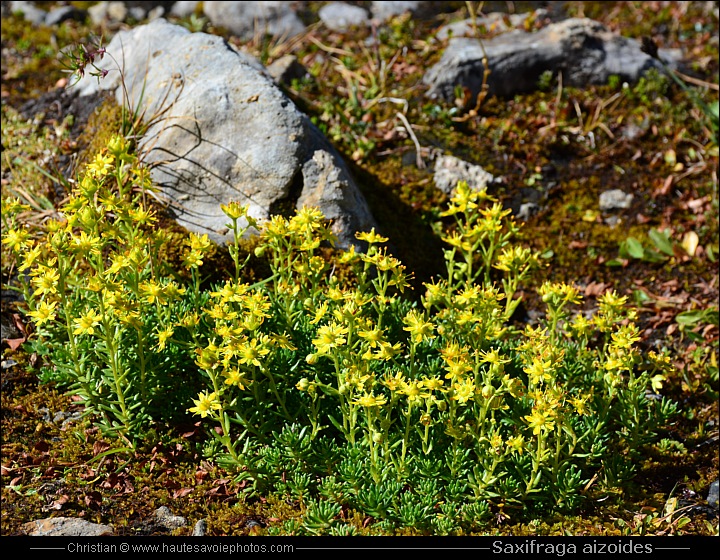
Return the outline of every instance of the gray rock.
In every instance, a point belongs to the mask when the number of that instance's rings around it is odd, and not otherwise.
[[[204,520],[200,520],[195,523],[193,530],[192,536],[205,536],[207,529],[207,522]]]
[[[173,515],[167,506],[160,506],[154,513],[155,519],[157,524],[166,529],[171,531],[187,525],[187,521],[184,517]]]
[[[342,32],[352,27],[359,27],[369,25],[369,15],[363,7],[351,5],[343,2],[331,2],[321,7],[318,12],[318,16],[325,26],[334,31]]]
[[[277,84],[290,85],[293,80],[298,80],[310,76],[306,68],[300,63],[295,55],[287,54],[276,60],[267,66],[266,70]]]
[[[360,192],[355,186],[347,168],[343,165],[338,165],[339,158],[329,145],[323,147],[322,135],[316,129],[311,136],[314,136],[314,147],[312,158],[306,161],[302,167],[303,182],[305,186],[297,202],[297,207],[310,206],[318,207],[327,219],[331,219],[333,224],[333,232],[340,237],[340,246],[348,246],[354,243],[354,232],[359,230],[356,217],[358,208],[366,208],[366,203]],[[364,225],[367,230],[369,211],[367,217],[363,216]]]
[[[73,20],[82,21],[88,13],[83,10],[81,10],[73,6],[61,6],[50,10],[45,17],[45,25],[50,26],[56,25],[69,20]]]
[[[425,2],[414,0],[399,1],[373,1],[371,4],[371,12],[374,19],[383,22],[407,12],[415,13]]]
[[[11,314],[4,312],[0,313],[0,340],[9,340],[21,338],[22,336],[15,323]]]
[[[188,17],[194,14],[196,9],[199,2],[196,0],[179,0],[174,3],[170,11],[170,15],[182,18],[184,17]]]
[[[30,22],[34,25],[41,25],[45,23],[45,19],[48,13],[38,8],[31,2],[23,0],[15,0],[10,3],[10,13],[22,13],[24,19]]]
[[[18,362],[12,359],[3,359],[0,363],[0,368],[3,370],[8,370],[12,368],[14,366],[18,364]]]
[[[342,247],[355,243],[354,232],[376,227],[367,204],[349,174],[341,157],[319,131],[278,88],[256,59],[239,51],[217,36],[190,32],[183,27],[158,19],[146,25],[117,33],[107,48],[108,54],[99,65],[112,70],[102,82],[87,76],[74,87],[80,95],[95,93],[98,88],[114,90],[119,103],[123,101],[120,73],[111,60],[116,59],[124,69],[124,82],[133,106],[141,110],[152,124],[139,144],[145,161],[152,166],[152,177],[181,225],[192,231],[206,233],[215,241],[221,243],[232,239],[225,225],[230,221],[219,206],[232,201],[248,204],[250,216],[260,220],[268,219],[274,205],[298,195],[297,208],[310,199],[328,216],[337,219],[332,228]],[[321,191],[331,198],[326,200],[318,194],[320,177],[328,178]]]
[[[513,30],[484,41],[482,46],[477,39],[461,37],[451,39],[440,61],[426,72],[423,81],[428,87],[428,97],[454,101],[456,85],[467,88],[473,101],[481,89],[484,71],[483,58],[486,53],[491,72],[488,79],[488,91],[490,95],[509,96],[534,90],[543,72],[563,73],[563,85],[582,87],[592,84],[606,84],[612,74],[629,83],[634,83],[651,68],[662,70],[660,63],[641,50],[639,41],[612,33],[600,23],[586,18],[571,18],[531,33],[520,30]],[[676,67],[680,59],[680,50],[661,50],[659,54],[671,67]]]
[[[161,16],[169,10],[175,2],[169,1],[141,1],[118,1],[100,2],[87,9],[92,21],[95,25],[99,25],[109,22],[115,24],[123,22],[130,16],[137,21],[141,21],[147,18],[154,19]]]
[[[484,170],[481,166],[469,163],[453,156],[445,155],[436,157],[435,164],[434,181],[437,188],[449,196],[451,196],[455,190],[459,181],[466,181],[471,189],[476,190],[480,190],[486,187],[491,183],[497,180],[493,175]]]
[[[600,194],[599,201],[599,207],[601,211],[607,211],[619,209],[626,209],[630,208],[634,196],[619,189],[611,189]]]
[[[53,517],[25,523],[22,527],[23,532],[27,535],[32,536],[55,536],[88,537],[111,536],[115,533],[113,526],[92,523],[82,519],[65,517]]]
[[[720,484],[718,480],[715,480],[710,486],[707,498],[707,501],[710,506],[717,509],[719,504],[720,492]]]
[[[257,34],[267,34],[277,37],[288,38],[301,33],[305,30],[305,26],[293,10],[290,2],[280,1],[250,1],[238,2],[216,1],[204,1],[203,10],[209,21],[215,25],[223,27],[244,41],[252,40]]]
[[[124,21],[128,14],[128,10],[124,3],[119,1],[117,2],[100,2],[88,8],[88,13],[93,24],[99,26],[109,21],[115,23]]]
[[[521,204],[519,209],[516,215],[519,220],[526,221],[539,212],[540,208],[538,204],[531,202],[527,202]]]

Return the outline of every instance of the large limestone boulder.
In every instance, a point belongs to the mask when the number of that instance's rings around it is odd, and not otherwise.
[[[100,64],[110,71],[103,81],[87,76],[76,85],[81,96],[95,93],[99,88],[114,90],[118,102],[127,104],[144,115],[149,127],[138,144],[144,160],[153,166],[152,175],[180,224],[192,231],[206,234],[219,243],[230,240],[225,225],[229,222],[219,205],[234,200],[250,205],[250,215],[259,220],[267,219],[276,205],[296,201],[298,206],[311,202],[334,221],[333,229],[342,247],[355,243],[354,233],[376,226],[367,204],[340,156],[323,135],[274,83],[270,76],[256,59],[236,49],[218,36],[192,32],[159,18],[146,25],[118,33],[107,47],[107,53]]]

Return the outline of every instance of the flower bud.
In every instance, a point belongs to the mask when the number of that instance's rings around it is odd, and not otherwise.
[[[318,355],[313,353],[306,355],[306,361],[308,364],[313,365],[317,363],[318,359]]]

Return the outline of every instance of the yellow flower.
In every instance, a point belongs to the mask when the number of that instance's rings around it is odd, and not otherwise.
[[[35,310],[28,313],[29,316],[33,317],[36,325],[40,326],[49,321],[53,320],[56,315],[56,302],[48,302],[44,300],[40,302]]]
[[[383,335],[383,329],[376,326],[375,327],[366,329],[362,329],[358,330],[358,336],[368,341],[369,348],[374,348],[378,346],[383,342],[385,342]]]
[[[530,427],[533,428],[533,434],[538,435],[543,431],[552,431],[554,428],[554,421],[550,418],[552,414],[548,411],[541,411],[534,407],[531,414],[524,417]]]
[[[410,285],[407,280],[409,276],[404,273],[405,267],[399,264],[392,272],[392,275],[388,283],[389,285],[394,286],[402,293],[404,293],[405,288],[410,287]]]
[[[381,406],[387,403],[387,399],[382,395],[377,396],[372,394],[367,394],[353,401],[355,404],[366,407],[372,407]]]
[[[154,223],[157,220],[154,216],[154,212],[141,207],[129,209],[129,215],[133,221],[137,224],[145,225]]]
[[[132,263],[129,257],[122,254],[117,253],[112,256],[111,265],[106,271],[107,274],[116,274],[121,270],[125,268],[130,267]]]
[[[522,454],[524,449],[524,439],[522,435],[514,436],[507,439],[506,442],[507,446],[511,448],[511,449],[519,454]]]
[[[35,271],[36,276],[32,278],[32,282],[36,287],[34,294],[35,295],[53,294],[58,292],[56,288],[60,278],[59,274],[55,269],[42,265]]]
[[[468,362],[464,360],[451,360],[453,361],[446,360],[446,368],[449,372],[445,375],[445,379],[461,379],[465,373],[472,370],[472,366]]]
[[[247,211],[248,207],[240,205],[237,201],[232,201],[226,205],[221,203],[221,209],[231,220],[236,220],[244,216]]]
[[[510,362],[510,359],[501,357],[497,349],[492,349],[486,352],[480,351],[479,355],[482,362],[489,363],[495,365],[505,364]]]
[[[19,198],[15,197],[8,197],[2,199],[1,203],[1,213],[6,216],[14,216],[26,210],[30,210],[30,206],[26,204],[20,202]]]
[[[354,262],[358,257],[358,252],[357,254],[354,245],[350,245],[350,247],[340,255],[339,259],[338,259],[341,264],[348,264]]]
[[[445,284],[441,282],[437,283],[425,283],[426,291],[423,301],[423,306],[427,309],[433,305],[437,304],[443,301],[445,288]]]
[[[653,391],[658,392],[662,387],[663,382],[666,381],[666,377],[661,374],[657,374],[651,378],[651,384]]]
[[[503,445],[503,441],[501,435],[498,433],[494,433],[491,437],[489,441],[492,448],[497,451]]]
[[[71,248],[79,253],[79,254],[87,256],[100,254],[101,248],[101,238],[94,236],[89,236],[85,231],[81,231],[79,236],[71,236]]]
[[[412,404],[431,397],[431,393],[424,389],[424,381],[412,380],[409,382],[403,382],[400,388],[397,392],[406,396],[409,403]]]
[[[247,291],[247,284],[237,284],[231,281],[227,281],[220,290],[211,292],[211,296],[215,298],[219,298],[223,303],[232,301],[233,302],[237,302],[242,301],[242,297]]]
[[[174,332],[173,327],[168,327],[158,332],[158,347],[161,351],[165,348],[167,340],[173,336]]]
[[[111,169],[112,171],[114,160],[114,156],[109,154],[105,155],[98,153],[93,162],[87,165],[87,171],[93,176],[98,177],[102,177],[108,174]]]
[[[458,232],[453,232],[451,235],[442,237],[442,240],[452,246],[456,247],[462,251],[469,252],[473,249],[472,245],[469,241],[465,239],[463,235]]]
[[[287,334],[279,334],[273,333],[268,336],[269,343],[277,347],[293,351],[297,349],[296,348],[291,341]]]
[[[402,372],[397,372],[393,377],[388,376],[381,382],[392,391],[397,391],[405,382]]]
[[[219,348],[212,341],[206,348],[201,349],[197,349],[194,351],[198,354],[198,358],[195,363],[201,368],[205,370],[211,370],[217,368],[219,355],[218,356]]]
[[[38,259],[41,255],[42,249],[40,245],[36,245],[36,246],[26,250],[23,256],[23,261],[19,268],[20,271],[23,271],[31,267]]]
[[[86,314],[75,320],[75,329],[72,334],[86,334],[90,335],[94,334],[95,330],[94,328],[100,323],[102,316],[91,308]]]
[[[123,136],[119,135],[115,135],[108,141],[107,148],[108,146],[108,151],[116,157],[127,153],[129,147],[127,141]]]
[[[370,232],[358,232],[355,234],[356,238],[362,241],[365,241],[371,244],[384,243],[388,241],[388,238],[382,236],[376,233],[373,227]]]
[[[551,361],[544,361],[541,357],[534,357],[530,366],[526,366],[522,369],[528,374],[531,384],[538,385],[546,381],[550,381],[552,377]]]
[[[332,349],[343,345],[346,341],[345,335],[348,333],[348,328],[341,325],[335,322],[331,323],[332,324],[321,326],[318,330],[318,337],[312,341],[318,349],[318,354],[326,354]]]
[[[248,342],[241,343],[238,349],[239,361],[242,364],[261,366],[261,362],[259,360],[269,353],[269,349],[258,345],[258,339],[252,339]]]
[[[249,380],[245,377],[245,372],[241,372],[237,369],[233,369],[225,372],[226,379],[225,380],[225,384],[229,385],[233,385],[244,391],[249,384]]]
[[[584,397],[574,397],[570,399],[571,404],[572,404],[576,411],[580,415],[588,415],[592,412],[588,409],[587,402],[591,395],[587,395]]]
[[[435,377],[431,378],[423,378],[424,387],[430,391],[437,390],[441,390],[442,392],[442,387],[444,383],[442,379]]]
[[[205,392],[201,392],[198,396],[197,400],[193,400],[196,406],[188,408],[188,411],[198,415],[204,418],[213,413],[213,411],[222,409],[222,405],[218,401],[218,396],[216,392],[209,393]]]
[[[198,314],[193,312],[188,312],[179,320],[179,325],[186,328],[192,328],[198,325],[200,321],[200,318]]]
[[[630,348],[633,344],[641,339],[640,333],[635,324],[629,323],[620,327],[619,330],[611,335],[613,342],[617,347],[624,348]]]
[[[410,333],[412,341],[416,343],[420,343],[425,339],[431,340],[435,337],[433,333],[434,328],[433,324],[425,320],[424,316],[415,310],[412,310],[402,319],[407,326],[402,329]]]
[[[620,311],[626,304],[628,300],[627,296],[619,296],[615,290],[611,290],[606,292],[599,297],[598,298],[598,303],[601,311],[611,310]]]
[[[475,386],[473,381],[469,379],[462,380],[454,382],[452,386],[453,393],[452,400],[455,400],[462,404],[464,404],[475,395]]]
[[[203,265],[203,254],[198,251],[192,250],[186,252],[183,261],[184,266],[188,268],[197,268]]]
[[[401,343],[397,343],[393,345],[388,342],[380,342],[379,347],[372,356],[374,359],[383,360],[389,360],[398,354],[399,354],[402,348]]]
[[[163,288],[159,285],[151,281],[142,282],[139,287],[140,291],[144,296],[143,298],[146,302],[151,304],[156,301],[160,304],[164,303],[165,300]]]
[[[27,242],[30,235],[28,231],[24,229],[20,230],[16,229],[10,229],[5,235],[2,240],[2,242],[10,247],[13,251],[17,251],[23,247]]]

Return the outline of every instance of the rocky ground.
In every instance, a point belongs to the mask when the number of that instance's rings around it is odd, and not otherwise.
[[[2,2],[2,189],[32,206],[27,224],[39,225],[64,199],[66,182],[117,126],[116,94],[119,74],[101,82],[89,76],[70,91],[58,52],[78,44],[92,45],[98,36],[110,54],[97,67],[109,68],[126,54],[118,45],[153,44],[154,60],[124,58],[125,84],[150,74],[147,86],[161,100],[167,83],[179,87],[175,118],[199,107],[194,117],[208,127],[205,133],[149,128],[152,145],[139,142],[149,162],[167,145],[182,156],[156,168],[167,185],[168,221],[223,239],[211,210],[229,186],[251,199],[257,218],[313,200],[335,221],[338,236],[348,244],[355,230],[376,227],[390,238],[394,253],[414,272],[417,287],[438,273],[443,249],[432,225],[458,179],[489,188],[522,223],[525,241],[543,254],[548,266],[527,286],[519,320],[532,321],[541,306],[534,291],[546,278],[578,285],[590,310],[602,292],[613,288],[637,304],[644,350],[668,348],[676,371],[662,392],[680,404],[683,414],[640,469],[631,491],[604,504],[591,504],[581,515],[526,523],[499,522],[488,530],[496,534],[717,534],[718,426],[718,189],[717,184],[718,2],[484,2],[290,2],[282,9],[238,13],[229,9],[230,3],[260,10],[263,2]],[[38,383],[35,367],[42,358],[22,344],[33,338],[18,301],[9,288],[16,271],[3,246],[2,345],[2,534],[257,535],[299,514],[299,506],[270,496],[246,501],[231,475],[202,460],[198,425],[170,426],[133,457],[110,453],[111,447],[81,416],[74,402],[51,385]],[[373,534],[372,520],[355,515],[359,533]],[[204,184],[215,199],[204,202],[192,185]],[[203,88],[186,86],[183,77],[199,75]],[[148,115],[165,110],[136,98]],[[207,58],[177,56],[197,49],[200,42]],[[261,138],[273,134],[275,151],[264,149]],[[232,158],[216,157],[219,141]],[[219,167],[208,170],[195,162],[211,160]],[[224,98],[234,119],[220,110]],[[667,518],[668,507],[685,509]]]

